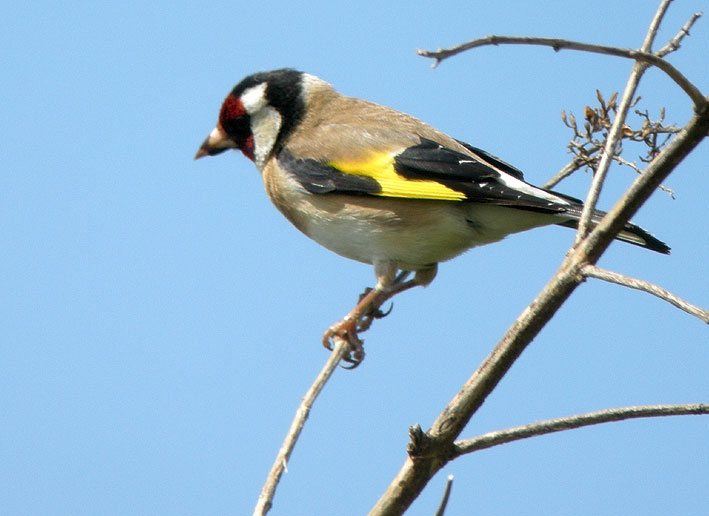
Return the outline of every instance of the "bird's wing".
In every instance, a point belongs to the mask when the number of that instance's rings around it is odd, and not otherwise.
[[[340,138],[340,147],[350,152],[336,150],[333,146],[318,154],[333,156],[329,159],[296,158],[288,145],[281,149],[277,157],[282,168],[287,171],[308,191],[315,194],[342,193],[402,198],[477,202],[511,206],[551,213],[563,213],[572,205],[581,204],[578,200],[535,187],[525,182],[520,171],[488,153],[458,141],[449,146],[424,137],[418,137],[418,143],[403,145],[403,140],[382,141],[359,127],[359,134],[366,134],[366,142],[354,147],[351,141]],[[457,149],[450,148],[457,143],[462,146]]]
[[[320,138],[317,148],[295,145],[294,149],[299,155],[330,156],[329,160],[311,157],[296,158],[288,146],[282,147],[277,157],[280,166],[305,189],[314,194],[341,193],[385,197],[487,203],[561,216],[558,224],[575,228],[582,213],[583,202],[573,197],[536,187],[524,181],[520,171],[492,155],[467,144],[450,139],[434,130],[420,136],[388,130],[373,129],[350,132],[351,138],[343,138],[342,127],[337,130],[338,138]],[[669,247],[643,229],[628,222],[616,238],[668,255]],[[605,213],[594,210],[592,223],[597,224]]]

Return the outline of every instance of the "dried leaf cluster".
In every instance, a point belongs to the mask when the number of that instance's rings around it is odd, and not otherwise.
[[[614,92],[607,101],[600,91],[596,90],[598,106],[593,108],[588,105],[584,107],[584,119],[581,126],[572,112],[561,111],[562,122],[574,133],[567,147],[574,156],[569,173],[584,167],[592,172],[596,170],[610,128],[617,113],[617,92]],[[626,121],[612,159],[622,165],[628,166],[640,174],[642,170],[635,161],[629,161],[622,156],[625,150],[622,145],[624,140],[643,145],[643,150],[638,156],[639,161],[648,164],[658,155],[680,128],[673,124],[665,125],[665,109],[661,108],[658,118],[653,120],[647,110],[634,109],[637,127],[633,127]],[[633,100],[632,107],[636,107],[642,101],[639,95]],[[664,186],[659,187],[667,192],[674,198],[674,191]]]

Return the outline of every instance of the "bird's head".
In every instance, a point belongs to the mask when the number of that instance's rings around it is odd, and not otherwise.
[[[304,115],[308,95],[304,94],[308,83],[319,80],[310,75],[291,69],[282,69],[273,71],[259,73],[248,76],[235,86],[223,102],[216,126],[202,144],[194,159],[218,154],[228,149],[239,149],[260,168],[271,154],[295,127]]]

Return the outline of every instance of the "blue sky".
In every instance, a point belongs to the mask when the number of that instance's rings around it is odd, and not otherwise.
[[[297,404],[327,356],[319,342],[322,332],[349,309],[362,289],[373,282],[372,268],[338,257],[303,237],[270,205],[253,164],[236,153],[193,162],[194,152],[214,124],[222,98],[246,74],[289,65],[319,75],[344,92],[404,110],[521,168],[530,182],[543,183],[570,159],[564,147],[570,135],[559,119],[562,108],[580,114],[599,88],[607,95],[623,87],[631,62],[613,58],[524,47],[485,48],[457,57],[434,69],[413,50],[446,46],[488,34],[553,36],[627,47],[639,46],[657,2],[544,2],[503,1],[351,3],[311,2],[309,8],[294,2],[155,3],[45,2],[6,5],[0,23],[2,171],[0,175],[0,304],[0,514],[250,514]],[[574,233],[554,226],[519,235],[444,263],[434,284],[396,298],[393,313],[365,335],[367,359],[356,371],[338,371],[315,406],[277,494],[272,514],[364,514],[374,503],[404,460],[408,425],[428,426],[560,263]],[[627,422],[557,434],[483,451],[450,464],[415,503],[409,514],[432,514],[448,473],[456,476],[449,514],[705,514],[709,455],[709,418],[687,417]],[[707,401],[709,360],[706,325],[648,295],[589,280],[536,339],[464,432],[464,437],[547,418],[623,405]],[[701,306],[708,307],[706,233],[709,148],[706,144],[683,162],[667,182],[677,199],[658,191],[634,219],[673,247],[669,257],[621,244],[613,244],[599,265],[657,283]],[[641,86],[642,106],[654,114],[665,105],[668,121],[683,124],[692,113],[688,98],[658,71],[650,71]],[[705,92],[709,89],[709,20],[704,18],[670,60]],[[664,43],[703,3],[695,0],[673,4],[657,40]],[[600,205],[607,208],[634,176],[629,168],[614,168]],[[584,172],[560,185],[558,190],[584,198],[590,176]]]

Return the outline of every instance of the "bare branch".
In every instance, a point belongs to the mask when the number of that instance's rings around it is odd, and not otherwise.
[[[705,310],[682,299],[663,288],[643,280],[638,279],[600,268],[594,265],[584,265],[580,272],[585,276],[606,281],[649,293],[700,319],[709,325],[709,311]]]
[[[633,66],[614,119],[608,134],[597,169],[587,195],[585,205],[579,222],[575,240],[575,245],[579,244],[586,236],[590,230],[592,217],[606,176],[613,157],[616,153],[616,147],[621,140],[628,112],[634,103],[635,92],[644,73],[651,64],[642,60],[636,59]],[[672,0],[663,0],[654,17],[647,32],[641,48],[643,53],[649,53],[661,21]]]
[[[564,179],[568,177],[581,168],[589,164],[589,160],[581,156],[577,155],[571,161],[555,174],[555,175],[542,185],[542,188],[548,189],[552,188]]]
[[[642,170],[633,162],[626,160],[620,156],[615,156],[613,159],[619,163],[619,164],[624,165],[629,167],[639,174],[641,174]],[[673,195],[673,191],[671,189],[665,188],[665,191],[670,191]]]
[[[429,430],[412,450],[401,468],[369,514],[375,516],[402,514],[432,477],[450,460],[454,441],[473,415],[537,334],[549,321],[583,279],[580,269],[588,263],[595,263],[610,244],[613,237],[679,163],[687,155],[704,139],[709,129],[709,111],[694,115],[678,135],[632,184],[628,191],[580,245],[571,250],[555,275],[517,319],[476,371],[466,382],[458,393],[443,410]]]
[[[449,499],[453,481],[454,477],[451,473],[447,478],[446,484],[443,496],[438,508],[434,516],[443,516]]]
[[[647,52],[651,52],[653,43],[660,26],[661,22],[665,15],[670,5],[673,0],[662,0],[651,22],[640,50]]]
[[[689,35],[689,31],[694,24],[703,14],[703,12],[696,12],[692,16],[679,31],[677,35],[668,42],[662,49],[658,50],[655,54],[661,57],[663,57],[670,53],[679,49],[681,41],[684,37]]]
[[[679,72],[661,58],[648,52],[658,25],[671,0],[663,0],[654,18],[643,44],[643,51],[639,51],[592,45],[556,39],[491,36],[465,44],[450,50],[431,53],[419,51],[421,55],[436,58],[436,64],[447,57],[477,46],[502,44],[533,44],[550,46],[556,50],[566,48],[615,55],[636,60],[616,121],[624,119],[628,109],[633,106],[632,94],[643,71],[650,65],[658,66],[685,90],[695,104],[695,113],[686,125],[652,161],[643,174],[637,177],[625,194],[589,234],[570,250],[556,274],[517,319],[478,368],[444,409],[427,432],[415,427],[409,431],[413,441],[409,446],[409,455],[385,492],[370,512],[369,516],[400,515],[405,511],[427,483],[455,454],[454,441],[468,422],[541,329],[546,325],[584,278],[582,270],[586,264],[595,264],[618,232],[661,183],[676,167],[709,133],[709,100]],[[614,151],[622,123],[614,123],[609,144],[604,156],[607,168]]]
[[[624,165],[629,167],[639,174],[642,174],[643,172],[636,164],[625,159],[618,155],[613,157],[614,161],[618,162],[619,164]],[[675,197],[675,193],[673,189],[661,184],[657,187],[667,193],[674,201]]]
[[[299,405],[293,420],[259,496],[253,515],[258,516],[264,515],[270,510],[277,486],[291,454],[315,400],[331,376],[342,359],[350,350],[350,345],[339,337],[334,337],[334,348],[325,364]]]
[[[564,49],[568,49],[615,56],[629,59],[655,66],[663,71],[686,92],[695,105],[695,109],[700,110],[704,109],[707,102],[699,89],[671,64],[660,57],[651,53],[637,50],[585,43],[556,38],[505,36],[492,35],[477,39],[446,49],[440,49],[436,51],[417,50],[418,55],[435,59],[433,66],[436,66],[445,59],[470,49],[484,46],[506,44],[516,44],[546,46],[550,47],[557,51]]]
[[[689,415],[709,415],[709,404],[687,404],[685,405],[660,405],[634,406],[608,409],[582,414],[547,420],[498,431],[490,432],[474,438],[458,441],[454,444],[455,448],[454,457],[499,445],[531,437],[599,424],[637,418]]]

